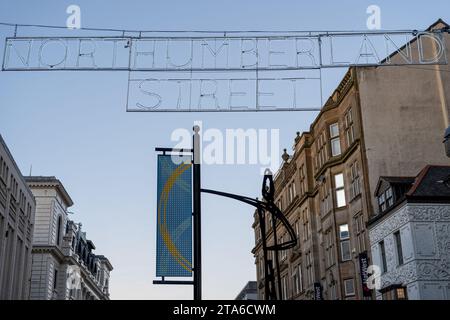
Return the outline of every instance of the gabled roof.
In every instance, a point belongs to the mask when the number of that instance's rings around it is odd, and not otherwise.
[[[396,176],[392,177],[388,176],[382,176],[379,180],[375,192],[376,196],[383,182],[387,182],[391,185],[396,185],[400,184],[407,185],[411,185],[405,195],[408,199],[419,198],[438,198],[447,199],[450,204],[450,166],[428,165],[422,169],[416,177],[400,177]]]
[[[415,182],[415,177],[410,177],[390,176],[381,176],[377,184],[374,192],[375,196],[379,193],[380,189],[383,184],[383,182],[385,182],[391,185],[397,185],[401,184],[406,185],[411,185]]]
[[[429,31],[435,28],[439,25],[441,24],[445,26],[443,27],[450,27],[450,25],[445,22],[442,18],[439,18],[436,22],[431,25],[427,30]]]

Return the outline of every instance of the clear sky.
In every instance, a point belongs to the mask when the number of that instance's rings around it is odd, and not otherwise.
[[[283,113],[192,114],[125,113],[127,74],[121,72],[0,72],[0,130],[23,174],[28,175],[32,164],[32,175],[54,175],[62,181],[75,203],[70,210],[76,213],[71,218],[83,222],[83,227],[96,246],[96,253],[107,255],[114,267],[111,280],[111,299],[152,299],[179,298],[192,299],[192,287],[164,286],[151,285],[155,275],[156,159],[154,147],[174,145],[169,139],[173,130],[179,128],[190,129],[196,120],[203,121],[204,128],[231,129],[280,129],[280,154],[283,147],[291,149],[295,132],[307,130],[316,112]],[[366,8],[372,4],[381,6],[382,29],[424,29],[440,18],[450,21],[450,4],[448,0],[432,1],[392,1],[370,0],[338,1],[236,0],[166,1],[54,0],[27,1],[19,0],[0,0],[0,22],[66,25],[66,9],[71,3],[81,6],[82,27],[105,27],[131,29],[190,30],[366,30]],[[251,251],[255,239],[251,228],[253,208],[228,200],[206,195],[203,198],[203,289],[205,299],[234,298],[247,281],[256,279],[256,269]],[[203,167],[202,182],[204,187],[256,197],[260,195],[260,165],[211,165]],[[336,87],[345,70],[324,71],[324,99]],[[52,35],[55,31],[19,29],[19,35]],[[5,36],[13,36],[12,28],[0,26],[1,48]]]

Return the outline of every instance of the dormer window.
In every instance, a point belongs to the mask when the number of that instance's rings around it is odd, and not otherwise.
[[[381,193],[378,197],[378,201],[380,213],[385,211],[391,207],[393,206],[394,202],[392,189],[390,186],[385,192]]]
[[[387,206],[389,207],[393,206],[393,197],[392,188],[388,188],[386,191],[386,198]]]
[[[386,209],[385,195],[384,193],[382,194],[378,197],[378,201],[381,213],[382,211],[383,213]]]

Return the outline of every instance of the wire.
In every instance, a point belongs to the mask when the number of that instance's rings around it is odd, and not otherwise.
[[[205,30],[139,30],[127,29],[109,28],[87,27],[82,27],[75,30],[92,31],[112,32],[143,33],[195,33],[216,34],[239,33],[275,33],[273,34],[284,33],[286,34],[291,33],[310,34],[314,33],[331,34],[344,34],[348,33],[357,34],[370,34],[399,33],[408,33],[415,34],[419,32],[418,30],[371,30],[367,31],[345,30],[326,31],[322,30],[287,30],[283,31],[279,30],[232,30],[228,31],[222,30],[223,31]],[[44,28],[51,29],[71,29],[65,26],[37,24],[27,24],[4,22],[0,22],[0,25],[12,27]],[[449,32],[449,27],[444,27],[445,28],[420,32],[431,32],[436,33],[445,32]]]

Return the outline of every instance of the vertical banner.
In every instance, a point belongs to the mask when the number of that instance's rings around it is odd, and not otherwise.
[[[321,286],[320,282],[315,282],[314,285],[314,300],[323,300],[323,299],[322,284]]]
[[[157,240],[156,277],[188,277],[192,276],[192,160],[191,156],[158,155],[157,182]]]
[[[371,297],[372,293],[367,284],[368,282],[368,267],[369,265],[367,251],[365,251],[359,254],[359,263],[361,279],[363,293],[363,297]]]

